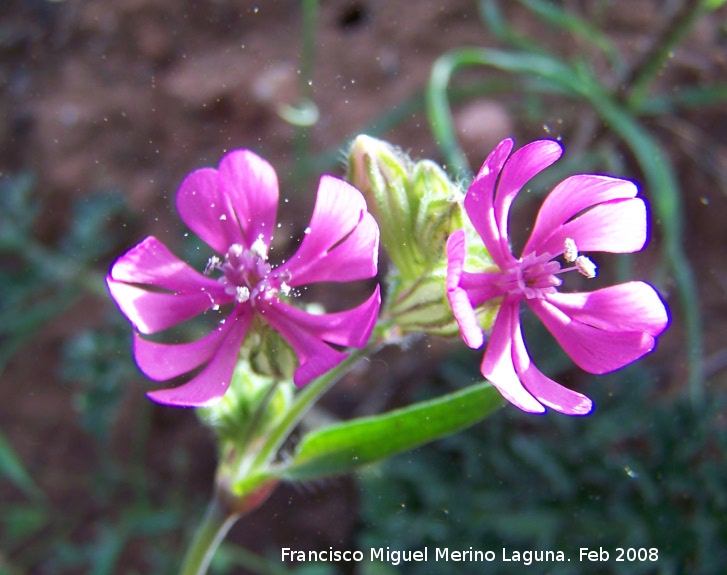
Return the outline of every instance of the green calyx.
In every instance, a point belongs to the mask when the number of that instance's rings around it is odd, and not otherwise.
[[[258,374],[247,360],[239,360],[235,370],[228,390],[218,403],[210,407],[198,409],[197,413],[203,423],[210,427],[218,436],[222,445],[227,444],[239,451],[249,451],[252,444],[265,435],[267,431],[276,425],[286,412],[293,398],[293,386],[289,380],[280,380],[274,377]]]
[[[400,149],[384,141],[361,135],[354,140],[348,155],[348,180],[365,194],[370,210],[376,218],[380,228],[382,243],[398,274],[407,281],[413,281],[442,261],[446,239],[451,232],[462,225],[461,190],[436,163],[429,160],[413,161]]]
[[[459,331],[446,296],[446,280],[447,270],[446,243],[450,233],[462,228],[474,232],[463,210],[464,194],[460,185],[452,181],[438,164],[429,160],[414,161],[400,149],[386,142],[362,134],[353,141],[348,154],[348,180],[366,195],[369,208],[379,223],[382,244],[392,264],[387,278],[388,288],[384,312],[390,319],[390,337],[410,333],[429,333],[447,336],[456,335]],[[484,249],[476,253],[477,242],[468,242],[468,261],[476,260],[476,269],[483,269],[492,265],[492,260]],[[485,327],[491,326],[490,310],[483,310],[481,319]]]

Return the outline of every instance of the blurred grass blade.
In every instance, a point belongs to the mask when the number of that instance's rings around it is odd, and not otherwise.
[[[500,10],[498,2],[491,0],[480,0],[478,5],[480,16],[483,21],[489,30],[498,40],[511,46],[523,50],[527,50],[536,52],[541,50],[540,45],[517,32],[509,23]]]
[[[319,478],[349,472],[363,465],[381,460],[459,431],[482,420],[502,405],[503,399],[499,392],[487,381],[431,400],[425,401],[380,415],[360,418],[327,427],[306,435],[300,445],[291,463],[279,474],[283,479],[295,481]]]
[[[712,86],[692,86],[678,87],[669,93],[655,94],[641,103],[636,111],[640,115],[651,115],[672,114],[683,108],[704,108],[721,104],[727,101],[727,84],[717,84]]]
[[[0,335],[5,336],[0,342],[0,376],[10,361],[38,332],[49,320],[67,309],[77,300],[80,295],[78,291],[72,291],[68,289],[63,289],[51,299],[37,302],[33,308],[24,307],[16,314],[12,314],[8,319],[7,334],[4,326],[0,330]]]
[[[51,523],[52,513],[45,504],[31,504],[25,503],[6,503],[0,506],[0,528],[3,534],[3,551],[7,552],[18,546],[25,545],[29,539],[36,537],[40,531]],[[4,575],[2,562],[0,559],[0,574]]]
[[[0,432],[0,475],[12,483],[29,497],[35,499],[41,498],[43,494],[34,482],[10,444]]]
[[[644,176],[654,211],[663,231],[664,253],[674,277],[684,316],[689,375],[688,380],[689,392],[693,403],[700,404],[704,399],[702,364],[703,349],[701,316],[696,281],[688,258],[683,247],[683,208],[676,176],[667,156],[646,129],[641,126],[637,120],[602,89],[596,78],[584,78],[584,86],[588,99],[603,120],[614,133],[618,134],[634,155]]]
[[[649,97],[649,89],[656,78],[662,74],[665,64],[672,57],[674,48],[688,35],[700,17],[704,15],[710,2],[703,0],[690,0],[682,3],[678,9],[672,14],[667,23],[655,38],[651,48],[643,58],[622,82],[628,89],[627,100],[630,109],[638,109],[643,101]]]
[[[427,112],[430,125],[435,138],[443,153],[450,168],[456,176],[469,175],[471,171],[466,157],[457,140],[448,97],[448,88],[453,74],[460,69],[475,66],[486,66],[517,74],[527,74],[548,81],[566,89],[570,93],[578,93],[580,80],[569,66],[550,56],[528,52],[509,52],[476,47],[466,47],[448,52],[435,61],[427,88]],[[502,81],[493,79],[498,87]]]
[[[614,44],[597,28],[589,22],[578,17],[573,12],[562,7],[554,2],[545,0],[518,0],[544,21],[553,26],[562,29],[586,40],[589,44],[601,51],[615,71],[619,73],[624,69],[624,62]]]

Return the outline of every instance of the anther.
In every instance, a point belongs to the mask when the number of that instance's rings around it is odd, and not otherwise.
[[[205,276],[209,276],[213,271],[220,268],[221,260],[218,256],[214,255],[208,259],[208,261],[203,272]]]
[[[262,235],[259,235],[257,239],[253,243],[250,248],[252,254],[264,260],[268,259],[266,254],[267,248]]]
[[[574,240],[570,238],[566,238],[564,244],[564,259],[569,262],[575,262],[578,257],[578,250]]]
[[[245,286],[236,286],[236,291],[235,298],[238,303],[244,303],[250,299],[250,290]]]
[[[592,278],[596,277],[596,273],[597,267],[588,257],[584,256],[578,256],[575,261],[575,266],[578,271],[583,275],[588,278]]]

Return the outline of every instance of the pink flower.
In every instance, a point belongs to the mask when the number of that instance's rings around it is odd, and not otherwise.
[[[223,157],[217,170],[210,168],[197,169],[185,178],[177,192],[176,203],[182,221],[223,258],[212,257],[203,276],[173,255],[159,240],[150,236],[118,259],[106,280],[113,298],[135,328],[134,355],[139,368],[150,378],[162,382],[198,369],[202,370],[180,387],[149,392],[149,397],[162,404],[190,407],[207,406],[224,395],[229,385],[241,345],[256,315],[281,334],[296,353],[300,362],[294,374],[295,385],[303,386],[340,363],[347,354],[330,346],[365,347],[377,319],[380,302],[379,286],[363,304],[344,312],[315,315],[289,305],[282,296],[295,295],[296,288],[313,282],[343,282],[370,278],[376,275],[379,229],[360,192],[342,180],[327,175],[321,178],[312,218],[295,255],[274,269],[267,260],[276,220],[278,185],[276,173],[267,162],[248,150],[234,150]],[[200,314],[228,305],[230,310],[213,331],[201,339],[187,343],[163,344],[144,339],[140,334],[155,334]],[[218,280],[207,276],[214,271],[222,273]]]
[[[514,257],[509,248],[508,217],[513,200],[528,181],[557,160],[563,151],[555,141],[535,141],[510,155],[514,143],[509,139],[500,143],[487,159],[467,191],[463,205],[497,268],[464,272],[465,232],[459,229],[448,240],[447,294],[464,340],[472,349],[484,345],[484,335],[476,319],[475,308],[494,297],[502,299],[481,366],[482,375],[495,385],[506,399],[527,412],[543,412],[548,407],[566,414],[587,414],[592,408],[591,399],[564,387],[542,374],[532,363],[523,339],[520,320],[520,303],[525,301],[577,365],[590,373],[601,374],[621,368],[651,351],[655,345],[655,339],[668,325],[668,313],[657,292],[645,282],[630,282],[587,293],[559,293],[556,288],[562,284],[559,274],[576,269],[588,277],[595,275],[595,266],[578,251],[628,253],[641,250],[647,241],[647,215],[645,202],[637,196],[637,188],[632,182],[607,176],[574,175],[559,183],[544,201],[520,258]],[[564,269],[555,259],[562,255],[571,265]]]

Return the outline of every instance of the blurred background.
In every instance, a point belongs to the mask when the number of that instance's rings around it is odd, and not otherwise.
[[[635,256],[595,257],[605,284],[632,277],[656,284],[672,311],[671,324],[652,356],[618,373],[594,378],[575,369],[536,321],[524,320],[529,347],[542,371],[595,399],[596,409],[590,417],[528,416],[510,405],[468,431],[367,469],[357,476],[279,488],[267,503],[235,526],[214,561],[212,573],[333,574],[441,573],[438,564],[280,564],[280,546],[302,550],[436,547],[494,549],[658,548],[659,562],[589,564],[588,573],[720,574],[727,563],[726,323],[727,311],[727,82],[727,11],[720,1],[637,0],[483,1],[313,0],[4,0],[0,5],[0,474],[0,574],[174,574],[211,491],[215,466],[214,439],[191,411],[153,406],[143,394],[154,386],[137,371],[130,353],[131,330],[107,295],[103,278],[114,258],[151,233],[200,268],[206,260],[177,217],[173,202],[178,183],[194,168],[213,165],[230,148],[248,147],[272,162],[282,182],[279,218],[303,232],[312,209],[319,174],[342,175],[345,146],[359,132],[384,138],[419,158],[436,159],[464,183],[500,139],[512,135],[520,145],[537,138],[558,138],[567,150],[563,160],[516,206],[523,238],[547,186],[571,172],[603,172],[637,180],[651,207],[651,243]],[[476,382],[481,355],[456,342],[424,337],[406,349],[387,349],[373,360],[368,371],[347,376],[322,401],[331,416],[343,418],[374,413]],[[585,573],[574,563],[533,566],[534,572]],[[456,573],[483,573],[482,564],[461,563]],[[502,564],[497,573],[520,573],[523,566]]]

